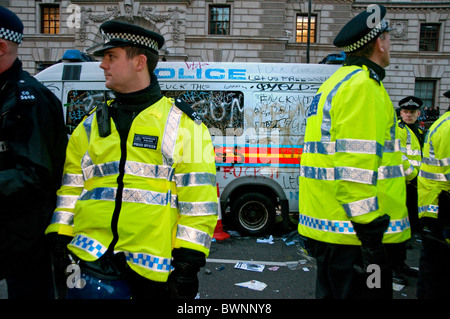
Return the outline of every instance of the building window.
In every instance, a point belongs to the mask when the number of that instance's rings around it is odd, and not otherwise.
[[[439,116],[439,108],[435,106],[435,98],[436,84],[436,80],[430,80],[416,79],[415,84],[414,95],[419,98],[423,101],[422,111],[421,114],[420,119],[425,121],[430,120],[432,121],[437,119]]]
[[[60,18],[59,5],[54,5],[44,4],[42,5],[41,6],[41,33],[48,34],[59,34],[60,26]]]
[[[230,6],[210,6],[209,15],[209,34],[224,35],[230,35]]]
[[[420,28],[419,51],[438,51],[439,39],[439,33],[440,25],[438,24],[421,24]]]
[[[299,14],[298,16],[297,14],[296,29],[296,42],[301,43],[307,43],[308,39],[308,15],[303,14]],[[315,43],[316,41],[316,29],[317,23],[316,25],[317,16],[313,15],[311,15],[310,36],[310,43]]]

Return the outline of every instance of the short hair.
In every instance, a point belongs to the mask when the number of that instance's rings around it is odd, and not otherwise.
[[[382,39],[383,41],[385,38],[385,34],[383,33],[382,32],[379,36],[372,40],[366,45],[359,49],[355,51],[346,53],[347,56],[356,56],[368,58],[373,54],[375,43],[378,37]]]
[[[126,46],[128,47],[125,47],[126,54],[128,58],[132,58],[134,57],[142,54],[146,56],[147,60],[147,64],[148,70],[150,74],[154,71],[157,65],[159,58],[159,56],[150,50],[138,47],[130,46]]]

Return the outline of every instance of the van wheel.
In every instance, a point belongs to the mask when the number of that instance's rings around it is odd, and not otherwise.
[[[274,224],[275,218],[275,207],[271,200],[262,194],[258,193],[246,193],[236,199],[231,208],[231,213],[233,217],[233,220],[238,231],[242,234],[256,236],[264,234],[271,229]]]

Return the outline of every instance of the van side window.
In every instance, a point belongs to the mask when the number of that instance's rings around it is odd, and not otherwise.
[[[67,95],[67,101],[64,105],[66,108],[66,126],[68,134],[72,134],[77,126],[89,112],[99,104],[103,102],[104,96],[104,90],[70,90]]]
[[[165,96],[173,98],[180,98],[190,105],[201,117],[206,126],[211,129],[220,130],[221,135],[225,136],[227,131],[233,131],[236,136],[242,135],[244,127],[244,93],[240,91],[203,91],[188,90],[184,91],[161,91]]]

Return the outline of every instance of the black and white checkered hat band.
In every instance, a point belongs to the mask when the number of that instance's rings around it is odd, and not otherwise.
[[[18,32],[14,31],[1,27],[0,30],[0,38],[3,39],[11,41],[19,44],[21,43],[23,38],[23,34]]]
[[[111,41],[112,40],[119,40],[132,43],[132,44],[139,45],[150,48],[157,52],[158,52],[158,42],[155,40],[151,38],[139,35],[132,34],[126,33],[103,33],[104,41],[105,39],[105,44]]]
[[[372,40],[378,35],[382,32],[381,31],[386,29],[388,25],[388,23],[383,19],[372,30],[362,38],[356,42],[350,45],[344,47],[341,49],[345,52],[352,52],[364,46]]]

